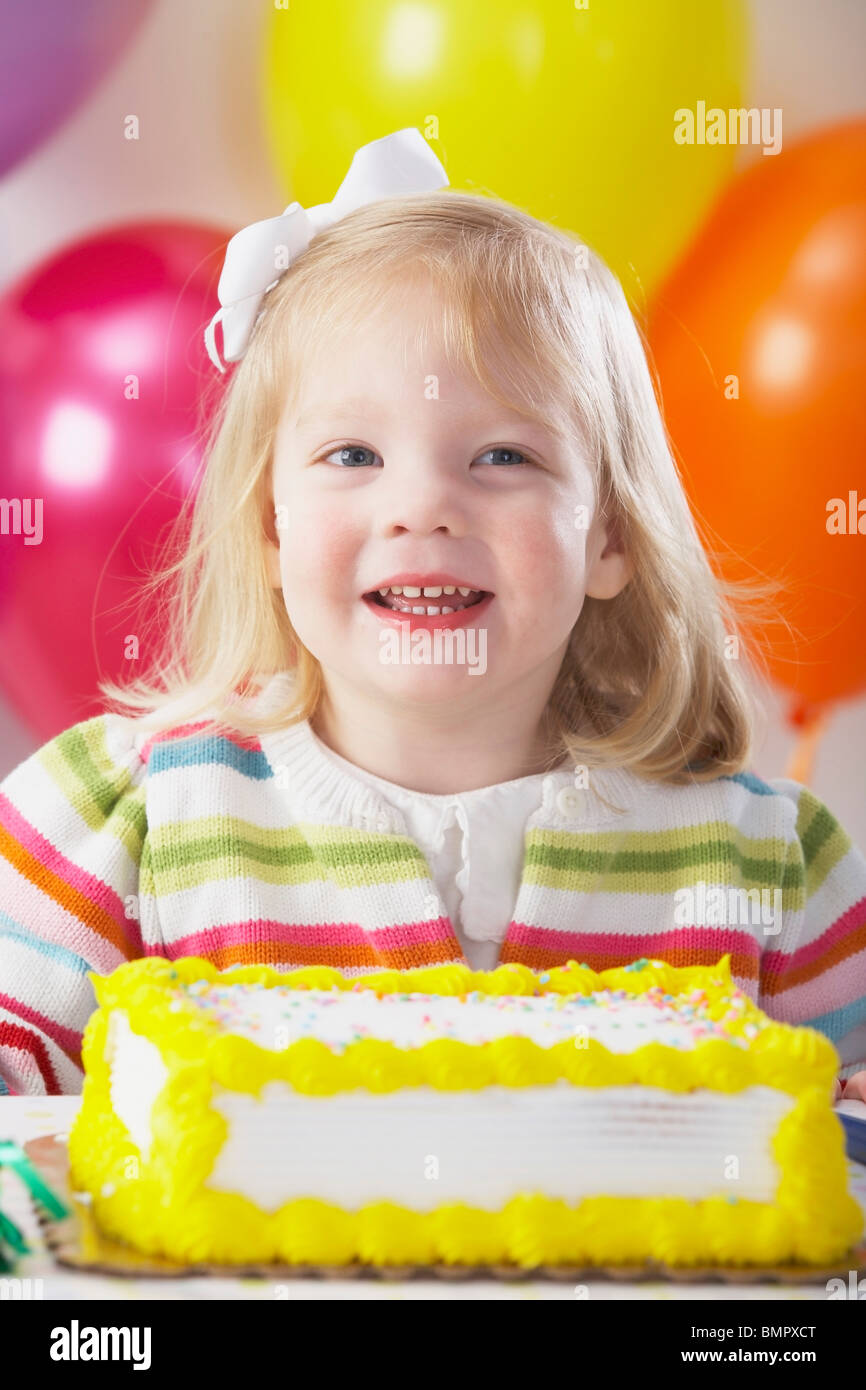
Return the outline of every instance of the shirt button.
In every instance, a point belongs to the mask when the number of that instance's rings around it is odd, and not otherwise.
[[[556,805],[559,812],[562,816],[569,818],[575,817],[582,811],[584,800],[582,790],[574,786],[566,786],[559,791],[556,798]]]

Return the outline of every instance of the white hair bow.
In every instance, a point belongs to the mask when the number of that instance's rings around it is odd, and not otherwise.
[[[220,307],[205,330],[205,343],[209,356],[221,373],[226,371],[215,344],[216,322],[222,322],[223,356],[226,362],[235,362],[244,355],[265,294],[276,285],[284,272],[308,246],[315,235],[361,206],[384,198],[416,192],[431,192],[449,184],[445,170],[419,130],[409,126],[358,148],[348,171],[332,201],[304,209],[297,201],[290,204],[280,216],[252,223],[235,234],[229,241],[218,287]]]

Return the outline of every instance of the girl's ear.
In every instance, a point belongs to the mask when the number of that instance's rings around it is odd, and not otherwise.
[[[620,593],[632,577],[634,567],[625,547],[623,532],[619,519],[614,517],[610,522],[601,524],[600,550],[597,557],[591,564],[587,574],[586,593],[591,597],[609,599]]]

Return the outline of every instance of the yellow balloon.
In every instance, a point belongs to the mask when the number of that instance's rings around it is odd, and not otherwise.
[[[612,265],[632,301],[642,302],[678,258],[733,168],[736,146],[702,141],[701,108],[740,109],[748,28],[743,0],[420,0],[274,0],[266,38],[264,99],[268,132],[288,196],[306,205],[331,200],[358,146],[404,126],[419,127],[443,163],[453,188],[497,196],[584,238]],[[684,109],[696,114],[694,143],[681,143],[674,137]]]

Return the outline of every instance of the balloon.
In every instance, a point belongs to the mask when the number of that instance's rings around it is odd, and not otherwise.
[[[0,173],[4,172],[32,151],[82,103],[105,72],[113,65],[148,11],[151,0],[48,0],[0,0]]]
[[[419,127],[443,162],[453,188],[499,197],[580,235],[607,259],[630,295],[656,282],[698,225],[734,165],[734,145],[677,142],[674,137],[678,109],[740,108],[747,24],[742,0],[705,0],[700,4],[658,0],[648,5],[612,0],[580,8],[566,0],[436,0],[406,7],[398,0],[317,0],[316,4],[271,7],[266,59],[265,102],[274,154],[289,189],[305,206],[331,200],[358,146],[404,126]]]
[[[729,187],[690,252],[659,293],[648,324],[669,430],[684,468],[684,480],[695,510],[734,552],[718,566],[729,579],[764,572],[786,586],[775,602],[780,618],[762,630],[772,676],[809,706],[862,691],[866,683],[866,467],[866,414],[866,121],[823,130],[775,157],[759,159]]]
[[[0,491],[5,509],[0,545],[0,683],[13,706],[43,740],[101,709],[96,680],[136,675],[130,627],[140,583],[159,556],[155,548],[192,487],[199,462],[200,392],[216,375],[206,355],[202,332],[217,305],[215,287],[226,235],[205,227],[156,222],[121,226],[78,241],[36,268],[0,299]],[[139,661],[153,655],[141,646]]]

